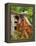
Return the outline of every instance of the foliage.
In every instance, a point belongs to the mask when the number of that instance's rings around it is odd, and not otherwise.
[[[28,11],[29,15],[32,15],[32,9],[34,8],[30,7],[23,7],[14,5],[12,6],[11,4],[11,13],[12,11],[12,10],[17,12],[17,13],[21,12]]]
[[[21,40],[25,39],[23,40],[27,39],[31,39],[32,37],[31,38],[29,34],[29,38],[25,38],[27,37],[21,35],[21,32],[14,31],[16,32],[13,32],[11,36],[11,40],[19,40],[23,39]],[[32,35],[31,34],[31,36],[32,36]]]

